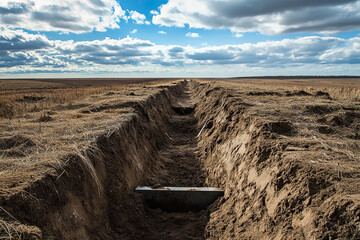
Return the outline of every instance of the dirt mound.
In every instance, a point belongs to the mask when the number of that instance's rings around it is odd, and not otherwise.
[[[288,121],[284,120],[286,121],[281,121],[271,122],[267,124],[267,127],[270,132],[272,132],[283,135],[287,135],[289,136],[293,135],[296,131],[292,123]]]
[[[34,103],[40,101],[42,101],[46,99],[46,97],[29,96],[28,96],[23,96],[23,98],[21,99],[16,100],[20,102],[25,102]]]
[[[313,95],[303,90],[299,90],[301,91],[288,91],[286,92],[286,96],[311,96]]]
[[[319,126],[318,129],[319,133],[326,134],[332,134],[334,133],[334,129],[328,126]]]
[[[249,92],[248,95],[251,96],[282,96],[282,94],[278,92],[275,92],[268,91],[264,92]]]
[[[340,110],[340,107],[325,105],[307,105],[309,106],[305,106],[305,113],[316,114],[320,115],[327,114]]]
[[[329,123],[334,126],[348,126],[355,122],[359,122],[360,118],[360,112],[348,111],[344,112],[346,113],[341,113],[334,115],[329,118]]]
[[[315,93],[315,96],[320,97],[324,97],[330,99],[331,99],[330,94],[328,92],[318,91]]]

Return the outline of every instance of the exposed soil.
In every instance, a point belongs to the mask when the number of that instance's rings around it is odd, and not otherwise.
[[[71,151],[64,147],[62,156],[57,155],[53,162],[44,160],[49,151],[50,135],[43,135],[42,142],[26,131],[9,136],[0,136],[0,150],[4,157],[0,160],[0,234],[1,238],[36,239],[265,239],[360,239],[360,184],[359,153],[360,110],[358,100],[341,100],[326,92],[315,89],[311,92],[300,89],[276,89],[257,86],[242,85],[234,81],[228,82],[185,81],[154,87],[132,89],[94,96],[96,100],[58,107],[53,111],[64,111],[51,115],[52,121],[40,121],[37,114],[33,124],[43,124],[49,131],[62,121],[64,132],[68,131],[65,119],[62,115],[77,119],[77,124],[84,123],[80,129],[91,129],[93,138],[82,151]],[[134,188],[140,185],[157,187],[164,186],[208,186],[224,188],[225,194],[205,210],[194,212],[168,212],[147,207],[141,194],[134,193]],[[68,138],[57,138],[65,144],[80,144],[76,134],[71,131]],[[6,131],[12,131],[11,125]],[[17,152],[24,155],[10,154]]]
[[[171,109],[167,127],[164,133],[167,137],[166,142],[159,152],[159,162],[163,163],[157,171],[156,175],[144,180],[142,184],[155,187],[167,186],[188,187],[199,187],[204,186],[205,180],[205,175],[199,158],[200,154],[197,148],[197,140],[196,136],[198,132],[197,124],[197,120],[194,115],[194,111],[196,106],[190,88],[190,84],[186,82],[182,93],[174,98]],[[205,227],[209,219],[209,211],[205,210],[194,212],[167,212],[160,209],[152,209],[147,206],[138,194],[132,194],[133,199],[129,200],[134,208],[138,209],[137,215],[132,224],[128,224],[127,229],[122,229],[119,238],[124,239],[147,239],[151,240],[164,239],[204,239],[204,233]]]
[[[183,186],[194,187],[199,187],[204,186],[205,176],[200,160],[198,159],[200,155],[197,145],[197,135],[199,130],[197,120],[194,115],[195,103],[196,99],[192,99],[192,93],[190,89],[189,83],[186,84],[184,92],[178,97],[174,101],[172,108],[174,112],[169,119],[170,128],[168,133],[165,134],[168,136],[168,144],[160,153],[160,157],[164,159],[163,176],[159,177],[158,181],[150,185],[159,186],[175,186],[179,187]]]

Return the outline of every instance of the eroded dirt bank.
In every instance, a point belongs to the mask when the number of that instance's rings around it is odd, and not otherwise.
[[[325,94],[317,96],[300,92],[269,92],[220,87],[221,83],[192,82],[185,81],[164,89],[142,102],[131,104],[136,113],[120,127],[98,137],[85,154],[74,154],[64,157],[66,163],[62,169],[43,177],[20,193],[0,197],[0,206],[6,211],[1,211],[1,227],[26,239],[248,239],[358,239],[360,235],[359,178],[358,160],[350,146],[357,146],[360,114],[357,108],[345,108]],[[183,213],[168,213],[161,210],[148,208],[139,194],[132,193],[137,185],[162,186],[205,186],[220,187],[225,190],[225,195],[204,211]],[[203,131],[197,136],[203,126]]]
[[[198,145],[201,150],[201,159],[206,170],[206,184],[225,188],[225,196],[215,207],[211,214],[205,231],[207,239],[360,239],[360,226],[359,183],[358,153],[359,142],[353,139],[359,130],[360,109],[344,106],[334,100],[326,93],[313,95],[303,91],[286,92],[248,91],[233,89],[226,89],[205,84],[198,85],[194,82],[196,93],[199,99],[196,115],[200,125],[207,124],[205,131],[201,134]]]

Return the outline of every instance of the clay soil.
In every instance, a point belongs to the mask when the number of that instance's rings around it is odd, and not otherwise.
[[[48,81],[53,89],[8,89],[1,92],[0,149],[0,239],[360,239],[360,79],[312,79],[308,78],[282,79],[234,79],[154,80],[115,85],[110,84],[69,88],[54,80]],[[225,194],[204,210],[191,212],[177,212],[151,208],[145,202],[142,195],[134,192],[136,186],[180,186],[197,187],[206,186],[223,188]],[[57,92],[66,93],[61,101]]]

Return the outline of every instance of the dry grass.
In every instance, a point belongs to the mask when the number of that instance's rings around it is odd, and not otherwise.
[[[232,86],[236,88],[240,86],[245,90],[247,89],[269,91],[290,91],[303,90],[312,94],[316,94],[317,91],[328,92],[332,98],[337,99],[356,101],[360,101],[360,79],[355,78],[343,79],[339,78],[329,79],[285,79],[251,79],[241,78],[239,79],[215,79],[212,81],[218,81],[225,85],[230,87]]]
[[[118,91],[124,88],[126,86],[108,86],[104,87],[96,87],[74,88],[61,89],[41,90],[24,90],[19,92],[15,90],[9,91],[5,91],[0,94],[0,117],[11,119],[22,115],[29,112],[34,112],[43,111],[51,108],[51,106],[58,104],[67,104],[71,105],[72,103],[80,100],[92,95],[97,95],[109,91]],[[38,101],[30,101],[24,100],[24,96],[32,97],[36,98],[43,99]]]
[[[90,149],[92,144],[99,135],[111,132],[120,127],[122,123],[132,117],[133,110],[130,103],[142,101],[151,95],[161,90],[158,85],[171,83],[153,82],[144,88],[144,83],[127,85],[73,88],[64,89],[20,90],[4,91],[0,93],[0,102],[4,104],[0,109],[3,118],[0,118],[0,194],[8,194],[15,192],[22,191],[33,182],[38,180],[46,173],[57,173],[59,178],[66,173],[63,167],[68,159],[63,158],[69,154],[75,154],[89,172],[99,188],[99,193],[103,190],[90,159],[94,157]],[[33,102],[17,102],[24,96],[32,96],[46,99]]]
[[[72,103],[80,100],[92,95],[102,94],[108,92],[120,91],[125,88],[132,87],[141,87],[145,85],[154,85],[169,81],[169,79],[105,79],[101,80],[95,79],[47,79],[43,80],[0,80],[0,118],[12,119],[22,115],[28,112],[35,112],[49,109],[49,107],[58,104],[67,104],[71,105]],[[32,98],[42,99],[37,101],[32,101]]]

